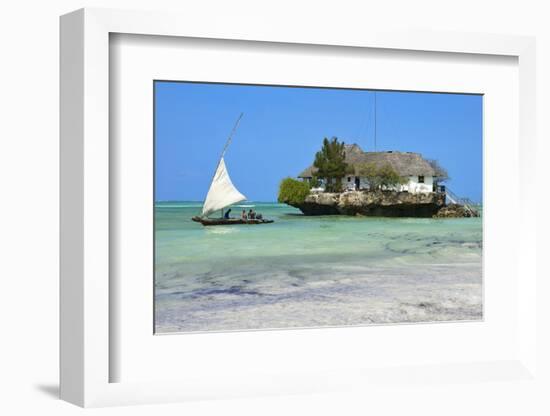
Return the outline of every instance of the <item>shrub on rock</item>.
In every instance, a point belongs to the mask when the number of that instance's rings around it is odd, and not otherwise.
[[[308,183],[301,181],[289,177],[282,180],[279,187],[278,202],[282,203],[293,204],[299,204],[303,203],[310,192],[310,187]]]

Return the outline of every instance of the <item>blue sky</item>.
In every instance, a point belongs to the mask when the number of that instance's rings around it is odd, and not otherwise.
[[[239,114],[243,112],[244,116],[225,157],[227,167],[234,184],[251,201],[275,201],[280,180],[288,176],[294,177],[312,163],[315,152],[320,149],[323,138],[335,136],[347,143],[357,143],[366,151],[374,151],[374,92],[365,90],[356,90],[166,82],[156,81],[155,89],[155,200],[160,201],[178,200],[203,201],[223,146]],[[377,151],[391,150],[419,152],[426,158],[437,159],[448,171],[451,178],[447,185],[458,195],[480,201],[482,197],[482,96],[474,95],[378,91],[377,96]]]

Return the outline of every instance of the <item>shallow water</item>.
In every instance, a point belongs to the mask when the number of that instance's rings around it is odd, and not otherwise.
[[[373,218],[336,216],[304,217],[298,210],[283,204],[245,202],[246,210],[252,205],[267,218],[276,220],[273,224],[204,227],[190,218],[200,212],[201,204],[190,202],[157,203],[155,210],[156,251],[155,256],[155,312],[156,332],[218,331],[228,330],[350,325],[457,320],[477,320],[482,318],[482,218],[448,219],[393,218]],[[231,213],[238,216],[242,208],[236,205]]]

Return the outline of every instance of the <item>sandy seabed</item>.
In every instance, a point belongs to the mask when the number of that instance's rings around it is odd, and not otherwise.
[[[262,284],[261,278],[254,283],[245,278],[239,285],[233,284],[227,288],[214,287],[180,294],[180,302],[156,302],[156,333],[199,331],[218,331],[310,327],[431,322],[438,321],[482,320],[482,297],[481,262],[452,264],[403,266],[367,268],[356,265],[336,266],[322,265],[316,272],[314,267],[302,269],[301,274],[309,272],[317,275],[317,279],[300,279],[300,273],[279,272],[279,277],[271,276],[270,281],[286,282],[296,280],[286,285],[276,285]]]

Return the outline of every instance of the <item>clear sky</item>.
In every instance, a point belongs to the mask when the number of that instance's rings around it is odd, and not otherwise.
[[[312,163],[315,152],[321,148],[323,138],[336,136],[347,144],[356,143],[366,151],[374,151],[374,92],[365,90],[356,90],[165,82],[155,82],[155,197],[157,201],[183,200],[190,201],[202,201],[205,197],[224,144],[239,114],[243,112],[244,116],[225,157],[227,168],[235,186],[252,201],[276,201],[279,180],[288,176],[294,177]],[[446,184],[459,196],[481,201],[482,195],[482,96],[476,95],[399,92],[379,92],[376,100],[377,150],[411,151],[421,153],[425,158],[436,159],[447,169],[451,178]]]

